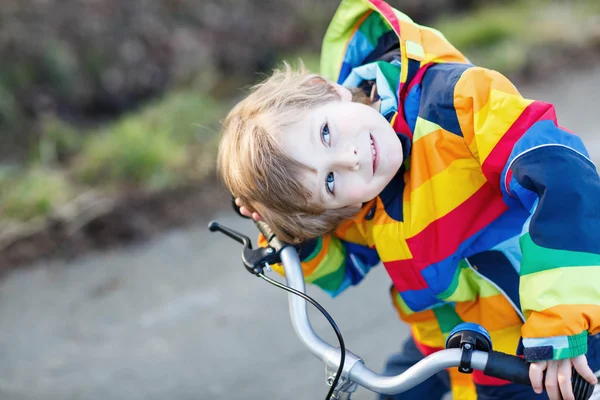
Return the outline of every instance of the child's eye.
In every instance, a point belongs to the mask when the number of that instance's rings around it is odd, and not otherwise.
[[[334,176],[333,172],[331,172],[327,175],[326,180],[326,188],[328,192],[329,193],[333,195],[334,193],[335,182],[334,181]]]
[[[321,137],[322,141],[325,145],[330,146],[330,133],[329,131],[328,124],[326,123],[322,126],[321,131]]]

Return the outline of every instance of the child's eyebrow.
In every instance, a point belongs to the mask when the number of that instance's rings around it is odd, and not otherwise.
[[[326,204],[325,203],[325,201],[324,194],[322,186],[321,189],[319,191],[319,200],[322,205]]]
[[[325,204],[324,187],[324,181],[322,180],[318,171],[312,169],[308,172],[311,172],[315,175],[313,176],[307,174],[305,177],[310,182],[316,182],[312,190],[309,190],[315,200],[318,200],[321,204]],[[318,199],[316,199],[316,195],[318,192]]]
[[[309,121],[307,125],[309,130],[309,135],[312,148],[316,150],[318,145],[324,146],[321,140],[321,130],[322,124],[318,121],[322,118],[317,118],[317,114],[316,116],[315,113],[311,113],[309,117]],[[324,187],[324,182],[321,175],[317,169],[310,168],[310,171],[314,173],[317,181],[316,185],[318,194],[318,199],[321,204],[325,204]]]
[[[309,179],[309,182],[310,181],[314,181],[316,182],[315,187],[311,190],[310,191],[312,195],[313,193],[313,198],[316,197],[314,192],[318,193],[318,200],[321,204],[321,205],[325,204],[325,200],[326,200],[324,193],[324,182],[321,178],[319,172],[316,170],[312,169],[310,170],[314,175],[314,179],[310,179],[312,177],[309,175],[305,177]]]
[[[320,136],[320,132],[321,126],[318,122],[313,113],[312,115],[312,112],[309,118],[309,123],[308,125],[310,132],[309,131],[310,141],[315,149],[317,144],[321,143]],[[314,132],[316,131],[317,136],[319,140],[318,139],[318,143],[316,138]]]

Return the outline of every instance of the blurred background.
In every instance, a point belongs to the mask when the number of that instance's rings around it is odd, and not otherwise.
[[[222,235],[208,234],[205,223],[214,218],[255,238],[253,224],[234,216],[214,171],[220,120],[248,86],[283,60],[302,60],[316,73],[320,41],[339,2],[331,0],[0,0],[0,325],[0,399],[105,399],[312,399],[326,396],[324,366],[299,345],[289,322],[286,293],[248,275],[240,264],[240,246]],[[600,82],[600,3],[596,0],[428,0],[394,0],[389,2],[419,22],[436,27],[476,64],[499,70],[514,80],[525,96],[556,103],[560,124],[582,135],[596,161],[600,160],[596,97]],[[388,299],[389,278],[377,267],[364,282],[333,301],[314,288],[308,289],[338,321],[350,349],[364,358],[368,366],[380,371],[387,356],[400,347],[407,330],[397,319]],[[316,329],[333,342],[326,320],[313,313]],[[356,399],[375,399],[372,393],[359,389]]]

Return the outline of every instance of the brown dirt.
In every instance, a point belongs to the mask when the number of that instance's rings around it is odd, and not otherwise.
[[[0,248],[0,274],[4,274],[12,269],[44,259],[72,259],[93,250],[101,250],[146,240],[158,233],[172,228],[191,224],[217,211],[231,207],[230,199],[226,191],[214,177],[199,186],[182,188],[158,193],[133,193],[114,200],[114,205],[82,223],[76,222],[77,218],[69,219],[56,218],[47,220],[32,232],[24,235],[15,235],[8,244]]]

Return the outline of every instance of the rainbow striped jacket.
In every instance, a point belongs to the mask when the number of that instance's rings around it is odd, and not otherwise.
[[[552,104],[524,99],[511,82],[497,72],[474,66],[437,31],[413,23],[408,17],[379,0],[343,0],[324,38],[321,71],[326,78],[351,86],[363,79],[375,79],[382,101],[382,114],[388,119],[404,144],[405,164],[379,196],[366,204],[355,218],[342,224],[333,234],[306,243],[301,250],[305,279],[334,295],[361,281],[370,268],[382,261],[393,282],[392,296],[400,317],[411,325],[412,333],[421,350],[428,353],[444,347],[446,336],[453,327],[464,321],[479,323],[489,330],[496,349],[514,354],[520,342],[527,360],[563,359],[586,354],[588,335],[600,332],[600,178],[580,138],[558,125]],[[384,61],[377,61],[394,50],[398,56]]]

